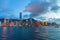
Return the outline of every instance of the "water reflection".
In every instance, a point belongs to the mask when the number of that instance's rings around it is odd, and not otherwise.
[[[2,40],[15,40],[19,39],[23,40],[27,39],[25,40],[48,40],[47,36],[48,38],[48,32],[47,27],[39,27],[34,29],[34,27],[30,28],[26,28],[22,27],[23,28],[15,27],[3,27],[2,30],[3,30],[2,33]],[[22,32],[22,36],[21,34]]]
[[[35,34],[35,38],[33,39],[38,40],[48,40],[48,27],[40,27],[36,28]]]
[[[28,27],[0,27],[0,40],[60,40],[60,28],[58,29],[57,29],[53,27],[54,28],[48,27],[41,27],[41,26],[38,28],[30,27],[26,28]]]
[[[2,34],[2,40],[6,40],[7,38],[7,27],[3,27],[2,31],[3,29]]]

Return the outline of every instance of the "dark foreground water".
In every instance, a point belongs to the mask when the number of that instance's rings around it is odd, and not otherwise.
[[[39,27],[39,31],[37,32],[36,33],[36,28],[34,27],[0,27],[0,40],[60,40],[60,28],[56,28],[51,26],[49,27]]]

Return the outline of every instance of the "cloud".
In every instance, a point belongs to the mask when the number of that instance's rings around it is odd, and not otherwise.
[[[18,18],[13,14],[13,10],[9,8],[4,8],[0,7],[0,18],[11,18],[11,19],[14,18]],[[13,16],[14,17],[12,17],[12,16]]]
[[[13,10],[9,9],[10,8],[0,8],[0,13],[4,13],[3,12],[7,13]]]
[[[35,13],[33,14],[37,14],[38,12],[38,14],[43,12],[47,10],[49,5],[51,4],[47,2],[43,2],[41,3],[38,1],[34,1],[30,3],[29,2],[28,6],[27,6],[25,11]]]
[[[57,14],[54,12],[50,12],[44,15],[41,15],[48,18],[60,18],[60,9],[57,13]],[[47,16],[46,17],[46,15],[47,15]]]
[[[57,12],[60,8],[59,6],[52,6],[51,11]]]
[[[31,2],[26,6],[25,10],[26,12],[31,12],[31,14],[33,18],[34,16],[38,16],[38,15],[44,14],[50,10],[50,11],[54,11],[54,12],[60,8],[57,4],[57,0],[31,0]],[[48,8],[50,7],[51,9]],[[49,10],[48,10],[49,9]]]

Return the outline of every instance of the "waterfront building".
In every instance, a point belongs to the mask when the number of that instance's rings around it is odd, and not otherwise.
[[[16,23],[17,22],[13,22],[15,28],[17,26]]]
[[[2,25],[3,27],[7,27],[6,20],[5,18],[4,21]]]
[[[44,21],[43,22],[42,20],[41,25],[44,26]]]
[[[48,22],[46,20],[44,23],[44,26],[48,26]]]
[[[22,17],[22,12],[20,12],[20,17],[19,26],[23,26]]]
[[[28,20],[26,20],[25,26],[29,26]]]
[[[0,26],[2,26],[1,20],[0,22]]]
[[[6,25],[9,26],[10,25],[9,21],[11,20],[7,19],[6,21]]]
[[[7,21],[6,20],[5,18],[4,21],[5,25]]]
[[[33,26],[32,22],[32,18],[30,18],[30,24],[31,22],[30,26]]]
[[[23,26],[23,22],[21,20],[19,23],[19,26]]]
[[[17,22],[16,20],[15,26],[19,26],[18,20]]]
[[[14,22],[11,21],[10,23],[10,27],[13,26],[14,26]]]

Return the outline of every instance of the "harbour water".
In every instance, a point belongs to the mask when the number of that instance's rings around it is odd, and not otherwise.
[[[53,26],[49,26],[47,27],[39,27],[39,31],[37,32],[36,33],[36,28],[34,27],[0,27],[0,40],[60,40],[60,28],[56,28]]]

